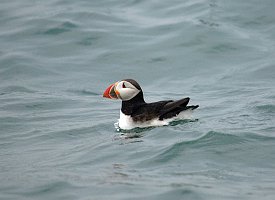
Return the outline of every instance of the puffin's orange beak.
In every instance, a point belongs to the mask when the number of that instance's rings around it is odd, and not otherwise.
[[[118,99],[119,92],[117,91],[116,90],[116,84],[118,83],[113,83],[115,84],[112,84],[107,88],[103,94],[103,97],[111,99]]]

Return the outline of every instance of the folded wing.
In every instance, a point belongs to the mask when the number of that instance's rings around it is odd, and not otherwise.
[[[200,107],[198,105],[194,106],[187,106],[187,105],[189,102],[190,98],[188,97],[186,98],[185,98],[175,101],[168,102],[168,103],[164,105],[160,113],[159,119],[161,120],[174,117],[178,115],[181,112],[188,109],[193,109],[191,110],[198,108],[196,107]]]

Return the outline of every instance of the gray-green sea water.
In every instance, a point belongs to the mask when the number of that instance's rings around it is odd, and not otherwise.
[[[194,0],[91,0],[68,1],[60,0],[0,0],[0,200],[55,199],[78,200],[175,199],[275,199],[275,11],[275,0],[256,1]],[[128,132],[118,132],[114,125],[119,117],[120,102],[101,98],[102,94],[109,84],[125,78],[135,78],[143,88],[146,102],[191,97],[191,104],[200,104],[191,121],[184,121],[166,126]]]

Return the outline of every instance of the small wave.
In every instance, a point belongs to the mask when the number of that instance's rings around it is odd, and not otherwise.
[[[92,36],[84,38],[82,40],[78,42],[79,45],[88,46],[90,46],[97,42],[101,37],[102,36]]]
[[[167,60],[167,58],[163,56],[159,56],[161,57],[154,57],[149,60],[148,63],[156,63],[163,62]]]
[[[228,134],[227,134],[220,132],[211,131],[199,137],[192,140],[189,140],[176,143],[167,148],[161,153],[157,155],[152,159],[156,161],[157,162],[165,162],[170,160],[180,155],[180,154],[188,149],[198,149],[202,148],[207,149],[213,149],[228,145],[232,146],[233,145],[237,145],[245,142],[246,141],[245,137]]]
[[[231,152],[237,152],[237,154],[244,149],[253,149],[255,145],[260,142],[267,143],[273,143],[275,139],[274,137],[267,136],[250,133],[245,133],[238,135],[229,134],[213,131],[211,131],[197,138],[191,140],[187,140],[172,144],[168,147],[164,148],[161,153],[159,153],[149,160],[146,160],[152,163],[165,163],[184,155],[188,152],[202,154],[202,155],[207,154],[222,156],[222,155],[227,154]]]
[[[256,107],[257,110],[262,111],[268,113],[275,113],[275,105],[269,104],[265,105],[261,105]]]
[[[53,193],[54,193],[61,190],[65,188],[70,188],[74,187],[69,183],[64,181],[56,181],[58,182],[53,182],[49,184],[41,185],[31,189],[32,190],[23,192],[24,196],[39,196],[48,194]]]
[[[77,27],[77,25],[71,22],[65,22],[55,27],[51,28],[48,29],[43,32],[43,34],[48,35],[57,35],[70,31],[75,28]]]
[[[258,134],[252,133],[247,133],[245,135],[244,133],[244,137],[249,141],[256,142],[262,141],[263,142],[270,142],[275,141],[275,136],[269,135]],[[265,130],[269,129],[272,130],[275,128],[273,127],[267,127],[269,128],[265,129]]]
[[[174,126],[180,125],[192,122],[196,122],[200,120],[198,119],[184,119],[180,120],[176,120],[169,123],[169,125]]]
[[[250,77],[254,79],[252,80],[258,79],[262,80],[266,80],[269,79],[274,80],[275,77],[274,68],[275,67],[274,64],[262,64],[260,63],[258,67],[254,70],[251,73]],[[272,63],[273,63],[273,61],[269,61]]]
[[[174,187],[178,185],[173,184],[174,188],[167,191],[166,192],[155,195],[153,199],[171,199],[169,198],[176,199],[186,199],[184,198],[191,199],[201,199],[199,194],[193,190],[189,189],[185,187],[182,188],[178,187]]]
[[[82,90],[67,90],[67,92],[73,93],[79,95],[96,96],[103,95],[89,90],[84,89]]]
[[[203,24],[211,27],[218,27],[221,26],[217,23],[209,21],[204,19],[200,19],[199,21]]]
[[[42,66],[32,66],[27,64],[28,60],[29,62],[33,62],[32,61],[28,59],[24,60],[26,59],[17,58],[16,56],[9,56],[11,57],[7,58],[5,62],[7,63],[11,62],[12,63],[11,66],[8,67],[0,71],[0,78],[3,80],[9,80],[14,78],[23,77],[25,78],[26,77],[34,79],[35,78],[49,76],[53,77],[59,75],[58,73],[52,70],[43,68]],[[19,62],[17,63],[15,65],[15,62]]]
[[[37,91],[28,88],[26,87],[14,85],[10,85],[12,86],[6,86],[8,87],[1,88],[0,95],[3,95],[13,93],[34,93]]]

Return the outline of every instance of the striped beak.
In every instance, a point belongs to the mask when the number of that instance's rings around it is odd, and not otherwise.
[[[119,97],[119,93],[116,89],[117,81],[116,83],[112,84],[107,88],[103,94],[103,97],[111,99],[118,99]]]

